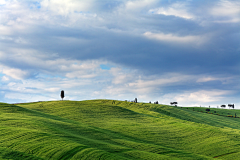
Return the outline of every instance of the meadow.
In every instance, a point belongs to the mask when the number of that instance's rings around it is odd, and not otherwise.
[[[0,160],[15,160],[19,159],[38,160],[71,160],[80,159],[93,160],[98,159],[105,160],[127,160],[136,159],[140,160],[179,159],[187,160],[194,159],[198,160],[213,159],[221,159],[225,160],[239,159],[240,153],[240,110],[212,108],[207,112],[205,107],[178,107],[158,104],[140,103],[135,103],[123,101],[109,100],[87,100],[85,101],[54,101],[14,104],[0,103]]]

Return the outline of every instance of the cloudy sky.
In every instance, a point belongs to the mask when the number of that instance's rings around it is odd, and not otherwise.
[[[108,0],[0,0],[0,101],[10,103],[52,100],[60,100],[60,90],[65,90],[66,100],[106,99],[131,100],[137,97],[140,102],[158,101],[163,104],[168,104],[172,101],[176,101],[182,106],[214,106],[233,103],[240,109],[240,0],[234,0]]]

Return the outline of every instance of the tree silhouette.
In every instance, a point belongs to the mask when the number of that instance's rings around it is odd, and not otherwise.
[[[137,103],[137,98],[135,98],[134,102]]]
[[[234,104],[228,104],[229,110],[230,108],[230,107],[234,109]]]
[[[225,105],[221,105],[221,108],[225,108],[227,106]]]
[[[63,101],[64,96],[65,98],[64,94],[64,90],[62,90],[60,95]]]
[[[170,102],[171,105],[174,105],[174,103],[176,107],[178,103],[176,102]]]

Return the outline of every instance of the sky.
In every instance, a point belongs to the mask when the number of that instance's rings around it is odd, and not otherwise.
[[[40,101],[61,100],[60,94],[61,90],[65,91],[65,100],[83,100],[100,99],[133,100],[137,98],[141,102],[157,101],[161,104],[168,104],[174,101],[178,102],[179,106],[208,106],[215,107],[225,104],[235,104],[235,107],[240,109],[240,0],[234,0],[109,0],[0,0],[0,102],[15,103]]]

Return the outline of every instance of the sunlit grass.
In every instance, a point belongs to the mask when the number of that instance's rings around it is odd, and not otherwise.
[[[229,115],[240,115],[240,110],[211,109],[210,113],[206,113],[205,108],[177,107],[162,105],[142,103],[134,103],[122,101],[102,100],[92,100],[88,101],[57,101],[30,103],[13,105],[0,103],[0,159],[11,159],[11,154],[20,157],[32,159],[210,159],[217,157],[224,159],[231,159],[239,155],[240,143],[240,136],[239,129],[240,123],[240,118],[226,117]]]

